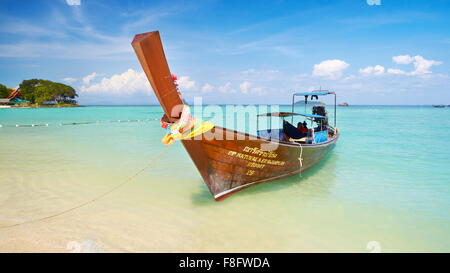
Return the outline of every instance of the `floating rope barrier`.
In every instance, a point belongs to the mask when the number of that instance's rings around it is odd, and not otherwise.
[[[32,124],[0,124],[0,128],[5,127],[44,127],[63,126],[84,125],[93,124],[97,124],[116,123],[120,123],[143,122],[154,121],[159,119],[154,118],[156,119],[128,120],[118,120],[100,121],[96,121],[76,122],[68,122],[52,124],[48,123]]]
[[[117,185],[109,190],[91,199],[80,204],[64,210],[51,215],[19,223],[9,225],[1,226],[0,225],[0,229],[4,229],[9,228],[20,226],[27,224],[34,223],[51,219],[57,217],[75,210],[85,206],[98,200],[113,192],[123,186],[133,181],[134,177],[135,178],[149,168],[166,152],[164,148],[160,153],[157,154],[154,158],[150,160],[148,164],[143,168],[131,176],[126,179],[121,183]]]

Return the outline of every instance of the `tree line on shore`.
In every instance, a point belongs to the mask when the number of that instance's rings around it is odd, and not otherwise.
[[[0,98],[5,98],[9,96],[9,94],[13,91],[5,86],[6,85],[0,84],[0,85]]]
[[[19,86],[18,90],[21,94],[23,98],[28,101],[32,104],[42,104],[46,102],[55,102],[59,104],[77,104],[75,99],[78,95],[73,87],[62,83],[54,82],[49,80],[37,79],[31,79],[29,80],[24,80]],[[13,91],[0,83],[0,85],[0,98],[6,98]]]

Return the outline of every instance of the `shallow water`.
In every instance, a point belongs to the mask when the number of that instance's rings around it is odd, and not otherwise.
[[[180,142],[166,148],[160,141],[165,132],[158,126],[162,108],[154,106],[122,107],[96,107],[45,109],[0,109],[0,165],[0,226],[23,222],[53,214],[85,202],[123,182],[157,157],[157,162],[129,183],[101,199],[63,215],[48,220],[0,230],[0,251],[55,251],[59,252],[80,251],[94,252],[129,251],[207,252],[214,251],[266,252],[329,251],[337,252],[402,251],[450,251],[450,143],[450,108],[365,106],[338,108],[338,127],[342,134],[336,147],[325,160],[303,174],[255,186],[232,196],[221,202],[215,202]],[[42,127],[8,127],[16,124],[49,124]],[[99,124],[59,125],[66,122],[98,122]]]

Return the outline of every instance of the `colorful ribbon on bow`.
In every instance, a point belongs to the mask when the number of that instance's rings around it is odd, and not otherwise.
[[[204,133],[212,129],[215,125],[209,121],[199,123],[197,118],[192,117],[189,107],[184,104],[180,119],[173,123],[169,123],[166,121],[167,117],[166,115],[163,115],[160,122],[162,127],[168,131],[161,141],[166,145],[171,145],[177,140],[182,140],[194,138],[196,136]]]

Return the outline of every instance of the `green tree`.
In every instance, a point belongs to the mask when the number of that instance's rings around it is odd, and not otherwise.
[[[34,91],[35,103],[39,104],[43,104],[43,103],[48,101],[52,101],[54,97],[53,98],[52,90],[46,86],[40,85],[42,86],[36,86],[34,89]]]
[[[40,85],[43,80],[37,79],[32,79],[28,80],[24,80],[19,86],[19,89],[24,99],[30,101],[31,103],[35,103],[35,88]]]
[[[51,89],[56,101],[61,102],[66,102],[74,99],[79,96],[77,95],[75,89],[70,86],[60,83],[53,83],[51,87]]]
[[[25,80],[19,85],[19,89],[24,97],[24,99],[28,100],[33,103],[41,104],[47,101],[54,101],[66,103],[77,103],[74,99],[79,96],[76,93],[75,89],[70,86],[60,83],[47,80],[39,79],[31,79],[29,80]]]
[[[12,91],[5,86],[6,85],[0,84],[0,98],[7,98]]]

